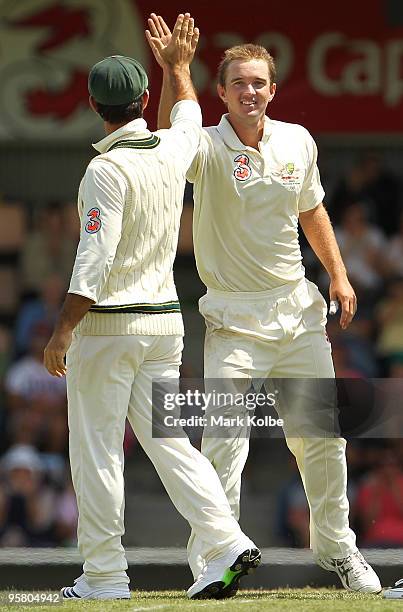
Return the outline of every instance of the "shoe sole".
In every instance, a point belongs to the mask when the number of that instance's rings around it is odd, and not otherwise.
[[[199,592],[194,595],[191,599],[223,599],[230,598],[236,595],[239,587],[239,580],[244,576],[253,572],[261,564],[261,552],[257,549],[250,549],[240,554],[234,562],[231,567],[227,569],[223,577],[223,580],[212,583]]]

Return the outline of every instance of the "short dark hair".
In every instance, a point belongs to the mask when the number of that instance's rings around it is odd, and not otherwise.
[[[143,104],[142,95],[137,98],[133,101],[127,104],[119,105],[106,105],[96,102],[97,111],[103,120],[112,124],[127,123],[135,119],[143,117]]]

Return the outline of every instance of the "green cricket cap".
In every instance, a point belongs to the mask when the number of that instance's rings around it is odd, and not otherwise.
[[[146,71],[140,63],[134,59],[124,56],[116,55],[105,58],[93,66],[89,74],[88,81],[88,89],[90,94],[98,103],[106,105],[121,105],[130,103],[144,93],[148,86],[148,79]]]

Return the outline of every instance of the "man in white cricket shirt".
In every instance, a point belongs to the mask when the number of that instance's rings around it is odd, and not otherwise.
[[[53,335],[45,351],[45,365],[53,376],[67,375],[71,468],[79,510],[78,543],[84,562],[83,573],[72,587],[63,587],[62,593],[65,599],[126,599],[130,597],[127,563],[121,542],[124,526],[123,436],[127,416],[140,443],[151,459],[172,501],[206,545],[207,564],[204,571],[188,591],[189,598],[222,598],[235,594],[240,577],[259,565],[260,553],[251,540],[243,534],[231,511],[218,477],[208,460],[194,449],[187,438],[152,438],[152,379],[178,379],[181,360],[183,325],[172,272],[177,243],[186,172],[200,144],[201,114],[190,76],[189,65],[193,57],[199,34],[190,15],[178,15],[171,42],[164,47],[148,33],[149,43],[161,47],[175,101],[171,116],[172,128],[151,134],[142,116],[149,98],[147,74],[135,59],[118,56],[107,57],[93,67],[89,76],[90,105],[103,119],[107,136],[94,146],[100,154],[90,162],[79,189],[79,209],[81,220],[81,235],[69,290]]]
[[[324,195],[317,166],[317,148],[312,138],[303,126],[271,120],[265,113],[276,92],[274,60],[262,46],[248,44],[227,49],[218,71],[218,93],[228,110],[217,126],[205,128],[196,154],[187,174],[188,180],[194,184],[194,247],[198,272],[208,291],[198,304],[206,322],[205,359],[206,388],[210,379],[230,379],[305,378],[330,379],[334,377],[331,349],[325,330],[327,306],[316,286],[305,278],[298,236],[298,220],[310,244],[330,276],[330,299],[341,303],[341,328],[346,329],[356,312],[356,298],[347,276],[327,213],[322,203]],[[345,588],[365,592],[380,592],[381,586],[378,577],[359,552],[348,519],[349,506],[346,494],[347,475],[344,438],[336,437],[287,437],[287,424],[284,420],[287,443],[296,459],[309,503],[311,519],[311,546],[319,566],[338,574]],[[236,437],[203,437],[202,450],[217,470],[235,517],[239,517],[241,474],[248,455],[248,438],[240,432]],[[168,127],[173,99],[164,61],[153,51],[164,72],[159,114],[159,127]],[[196,577],[205,561],[204,544],[194,532],[188,546],[189,563]],[[165,45],[169,40],[169,30],[162,18],[152,15],[149,26]],[[220,406],[228,415],[232,406]]]

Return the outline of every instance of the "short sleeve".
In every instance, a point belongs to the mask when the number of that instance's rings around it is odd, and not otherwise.
[[[209,137],[206,131],[203,128],[202,132],[199,145],[197,152],[192,161],[189,167],[186,175],[186,179],[191,183],[195,183],[201,175],[203,171],[208,154],[209,148]]]
[[[321,184],[319,170],[317,164],[317,147],[315,142],[307,130],[303,128],[306,136],[306,156],[307,162],[305,175],[299,199],[298,208],[301,213],[312,209],[318,206],[324,199],[325,193]]]
[[[174,135],[178,148],[185,162],[186,171],[194,159],[198,150],[202,131],[202,115],[200,105],[196,102],[192,100],[183,100],[176,103],[173,108],[170,115],[171,125],[169,132]]]

